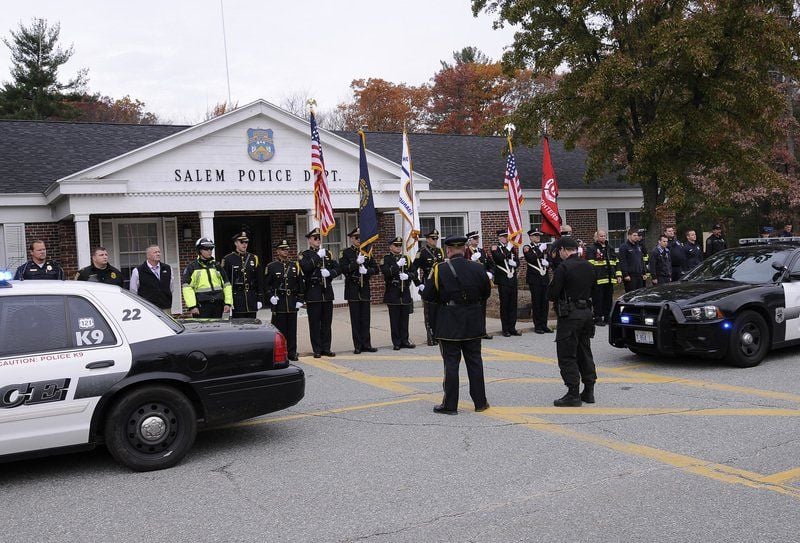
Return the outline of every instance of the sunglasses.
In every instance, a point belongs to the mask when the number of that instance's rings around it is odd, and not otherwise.
[[[239,239],[241,240],[236,240],[240,243],[244,244],[248,244],[249,242],[249,240],[243,240]]]
[[[311,239],[316,240],[320,240],[320,236],[312,236]]]

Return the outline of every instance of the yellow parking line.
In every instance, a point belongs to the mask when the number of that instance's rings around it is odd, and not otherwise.
[[[764,477],[763,480],[768,482],[775,483],[788,483],[796,479],[800,479],[800,468],[796,468],[781,472],[780,472]]]
[[[362,383],[393,392],[403,394],[412,394],[419,391],[395,382],[390,378],[376,376],[335,364],[326,359],[316,359],[308,357],[301,357],[303,363]]]
[[[503,413],[534,415],[545,415],[632,416],[666,415],[687,416],[726,416],[795,417],[800,417],[800,410],[792,409],[764,408],[678,408],[609,408],[588,406],[580,407],[498,407],[498,412]]]
[[[563,385],[563,379],[556,377],[549,378],[525,377],[485,377],[485,383],[490,384],[554,384]],[[442,375],[437,377],[387,377],[397,383],[441,383],[443,379]],[[602,384],[622,383],[645,384],[651,381],[647,379],[641,379],[630,377],[611,377],[602,379]]]

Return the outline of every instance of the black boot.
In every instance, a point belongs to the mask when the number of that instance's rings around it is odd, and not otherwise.
[[[575,385],[576,386],[568,386],[568,392],[562,397],[554,401],[554,406],[559,407],[579,407],[582,405],[581,398],[579,392],[579,386]]]
[[[584,388],[580,395],[580,398],[583,402],[592,404],[595,403],[594,388],[594,382],[584,383]]]

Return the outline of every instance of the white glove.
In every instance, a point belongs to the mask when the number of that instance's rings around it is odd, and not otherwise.
[[[513,246],[514,245],[510,242],[509,241],[506,245],[506,249],[510,251],[512,250]]]
[[[582,257],[584,253],[584,249],[583,247],[579,247],[578,249],[578,253],[576,253],[580,256],[578,257]]]
[[[323,278],[327,278],[330,277],[331,273],[330,272],[327,268],[321,268],[320,271],[320,273]]]
[[[511,267],[515,267],[518,265],[516,261],[512,259],[507,261],[509,266]]]
[[[367,268],[362,265],[360,266],[359,266],[358,270],[361,275],[363,275],[367,274]]]
[[[257,310],[261,310],[263,306],[262,302],[258,301],[257,304]]]
[[[300,309],[303,305],[303,302],[298,301],[297,303],[296,301],[296,309]]]
[[[397,265],[401,267],[406,265],[407,261],[405,257],[401,257],[401,258],[397,260]]]
[[[511,270],[507,271],[506,272],[507,276],[510,280],[514,276],[513,271],[509,271]]]
[[[478,261],[480,258],[480,254],[477,252],[476,252],[472,254],[471,259],[473,261]]]
[[[327,254],[326,249],[321,247],[317,252],[317,255],[322,258],[325,258]]]
[[[546,252],[548,247],[546,243],[540,243],[538,247],[540,251],[545,252]]]
[[[425,287],[425,285],[424,284],[420,284],[418,288],[418,292],[421,293],[424,291]]]
[[[356,262],[359,264],[363,264],[365,261],[365,259],[364,255],[360,254],[357,257]]]
[[[492,280],[493,280],[493,274],[491,272],[487,271],[486,273],[489,279]]]
[[[407,273],[402,272],[399,274],[399,278],[403,281],[409,280],[408,279],[409,277]]]
[[[270,298],[270,302],[272,306],[277,305],[277,304],[279,300],[277,296],[273,296]]]
[[[545,267],[545,268],[549,266],[549,262],[546,258],[542,258],[541,262],[543,267]]]

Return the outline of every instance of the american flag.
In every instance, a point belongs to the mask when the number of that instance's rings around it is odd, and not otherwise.
[[[522,245],[522,234],[523,228],[521,214],[521,206],[524,201],[523,195],[512,147],[510,136],[508,139],[509,151],[505,173],[504,186],[507,192],[508,202],[508,240],[516,246]]]
[[[335,220],[329,192],[327,184],[327,179],[319,131],[316,122],[314,112],[310,111],[310,116],[311,138],[311,168],[314,174],[314,201],[315,217],[319,224],[320,231],[323,236],[327,235],[331,229],[335,228]]]

